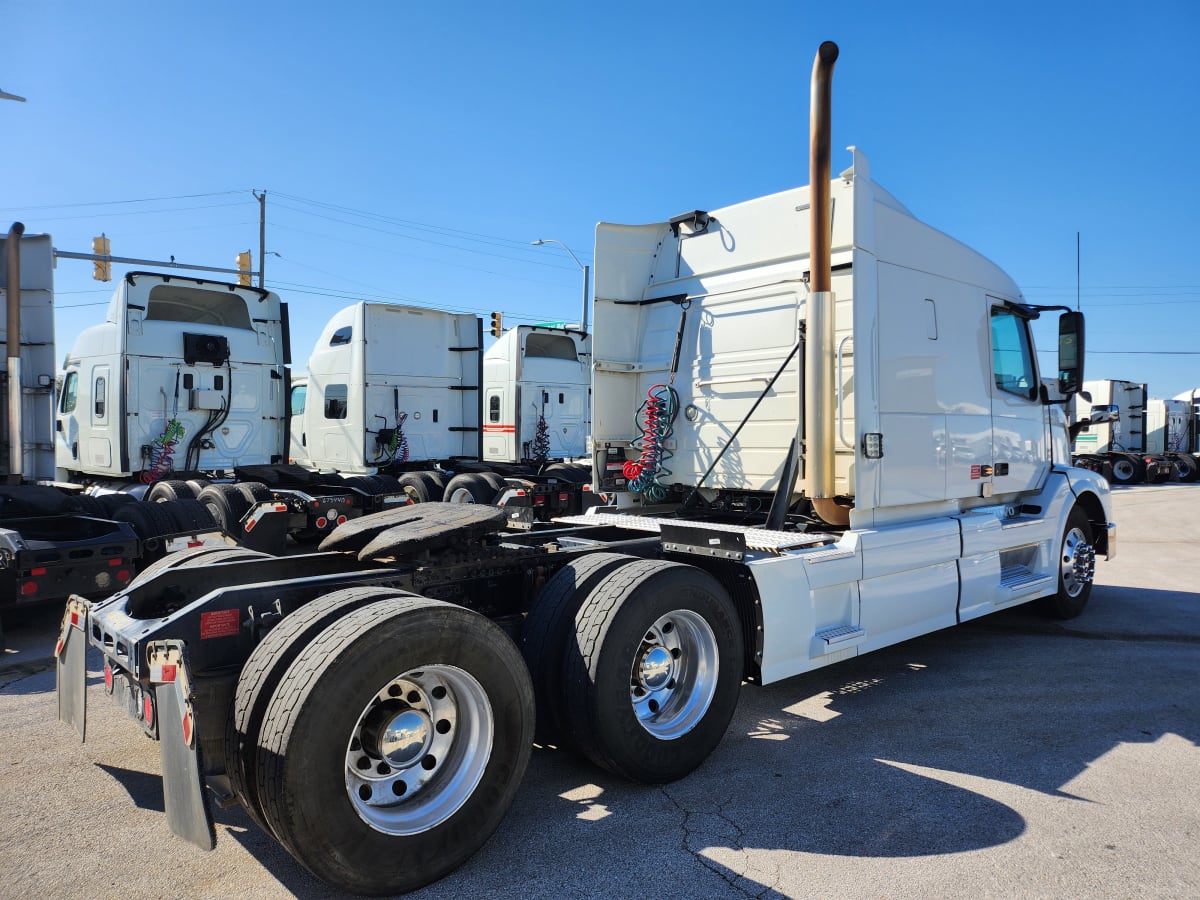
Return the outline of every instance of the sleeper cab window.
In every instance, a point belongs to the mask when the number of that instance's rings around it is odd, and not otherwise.
[[[348,386],[344,384],[338,385],[329,385],[325,388],[324,401],[324,415],[326,419],[346,419],[348,409]]]
[[[94,400],[94,414],[96,419],[103,419],[105,415],[106,379],[103,375],[95,379],[94,392],[93,396]]]

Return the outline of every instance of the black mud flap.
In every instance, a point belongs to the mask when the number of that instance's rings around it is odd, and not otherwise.
[[[285,552],[287,544],[288,507],[282,503],[271,501],[257,504],[250,510],[239,524],[234,537],[238,544],[246,548],[278,556]]]
[[[211,808],[203,776],[203,768],[196,731],[190,684],[183,655],[183,641],[162,641],[149,644],[150,679],[154,683],[159,733],[165,808],[169,828],[172,832],[204,850],[211,850],[215,847],[216,837]]]
[[[56,690],[59,721],[72,725],[80,735],[81,741],[86,739],[86,668],[88,607],[86,600],[73,596],[67,602],[59,638],[55,647],[56,665]]]

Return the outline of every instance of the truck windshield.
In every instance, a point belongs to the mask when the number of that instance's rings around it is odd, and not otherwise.
[[[172,284],[162,284],[151,288],[144,319],[191,323],[252,330],[250,315],[244,299],[237,294],[211,290],[207,290]]]

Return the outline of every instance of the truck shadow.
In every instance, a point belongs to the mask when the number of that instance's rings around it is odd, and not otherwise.
[[[1137,610],[1170,603],[1200,612],[1200,594],[1096,587],[1096,616],[1065,623],[1050,622],[1021,607],[768,686],[744,686],[735,718],[717,750],[694,774],[666,786],[633,785],[553,748],[537,747],[516,803],[492,839],[458,871],[408,897],[508,897],[593,895],[604,885],[607,892],[631,893],[667,879],[708,896],[760,895],[771,890],[772,876],[762,871],[762,850],[862,859],[895,859],[976,851],[1017,840],[1029,829],[1028,801],[1050,796],[1076,805],[1095,802],[1073,793],[1073,781],[1114,748],[1177,736],[1195,744],[1200,738],[1200,689],[1195,682],[1197,631],[1185,620],[1160,618],[1157,627],[1138,619]],[[214,809],[219,840],[235,839],[294,897],[342,897],[311,876],[241,811]],[[159,776],[102,765],[143,809],[163,811]],[[1118,599],[1124,611],[1105,610]]]
[[[609,871],[606,882],[630,887],[663,878],[664,859],[644,851],[648,832],[658,847],[678,848],[665,865],[693,872],[697,863],[712,872],[714,895],[760,895],[769,885],[741,854],[755,850],[880,859],[963,853],[1012,842],[1027,831],[1029,801],[1048,796],[1079,804],[1094,802],[1072,793],[1072,782],[1113,749],[1177,736],[1195,744],[1200,738],[1200,689],[1194,679],[1196,630],[1150,633],[1147,627],[1114,620],[1101,629],[1077,622],[1052,623],[1020,607],[762,688],[745,686],[735,718],[721,745],[698,771],[676,783],[656,788],[632,785],[549,748],[537,750],[525,785],[505,825],[475,859],[445,881],[447,897],[458,879],[484,877],[495,892],[586,893],[596,885],[581,867],[563,869],[552,861],[586,860]],[[1180,592],[1138,591],[1138,605],[1181,601]],[[1115,590],[1098,587],[1092,598],[1098,606],[1117,597]],[[1200,611],[1200,595],[1190,594],[1191,607]],[[550,814],[556,797],[564,811]],[[444,896],[437,884],[428,896]]]

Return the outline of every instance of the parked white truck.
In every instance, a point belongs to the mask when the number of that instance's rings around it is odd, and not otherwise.
[[[126,494],[89,495],[79,485],[56,479],[53,430],[55,371],[53,248],[49,234],[26,234],[22,223],[15,223],[0,239],[0,302],[7,352],[0,364],[5,389],[0,398],[3,445],[0,493],[0,615],[17,605],[65,601],[72,594],[104,597],[127,583],[171,548],[225,540],[207,507],[193,500],[171,499],[164,503],[145,504]],[[270,523],[254,534],[238,533],[241,543],[254,545],[271,531]],[[106,398],[87,407],[97,419],[106,419],[111,408]],[[256,524],[266,515],[255,510]]]
[[[401,305],[359,302],[336,312],[325,326],[307,362],[307,374],[291,386],[291,458],[321,472],[366,475],[382,472],[395,477],[414,502],[441,501],[504,505],[522,523],[580,511],[592,504],[589,468],[568,461],[585,455],[590,374],[587,336],[577,331],[536,326],[513,327],[484,353],[480,317]]]
[[[129,272],[116,287],[104,321],[83,331],[65,360],[55,420],[55,455],[60,479],[153,500],[184,498],[201,500],[231,532],[255,525],[256,505],[268,501],[287,507],[287,531],[298,537],[320,538],[342,521],[408,501],[397,482],[387,478],[326,477],[287,462],[287,405],[290,355],[286,306],[273,291],[161,273]],[[281,531],[276,551],[283,550]]]
[[[1160,483],[1172,477],[1174,470],[1172,463],[1164,456],[1151,450],[1148,444],[1148,393],[1146,383],[1107,379],[1087,381],[1083,386],[1083,392],[1074,399],[1075,415],[1081,419],[1088,417],[1095,406],[1115,407],[1117,416],[1110,421],[1088,426],[1074,435],[1072,450],[1075,464],[1101,473],[1114,484]]]
[[[187,561],[101,603],[71,602],[58,659],[60,718],[83,728],[86,647],[98,648],[118,701],[162,747],[166,817],[173,831],[206,848],[215,841],[206,788],[240,804],[312,872],[337,888],[379,895],[412,889],[454,870],[497,828],[524,774],[534,733],[628,779],[656,784],[682,777],[705,760],[729,726],[742,682],[768,683],[1030,600],[1057,618],[1078,615],[1088,601],[1096,555],[1116,550],[1108,484],[1094,472],[1070,467],[1064,416],[1043,391],[1028,321],[1040,313],[995,264],[917,219],[870,177],[863,154],[837,179],[830,178],[828,97],[837,46],[825,43],[814,65],[812,186],[648,226],[597,226],[593,452],[617,503],[538,533],[500,532],[504,512],[477,505],[420,504],[347,523],[322,543],[322,553],[210,566]],[[1070,397],[1082,376],[1082,316],[1069,310],[1060,317],[1058,388]]]
[[[1173,467],[1173,479],[1183,482],[1192,482],[1200,479],[1200,464],[1195,455],[1193,440],[1195,408],[1190,396],[1188,399],[1173,399],[1151,398],[1147,399],[1146,426],[1146,454],[1167,459]]]

